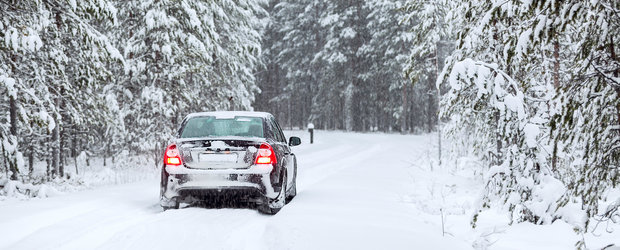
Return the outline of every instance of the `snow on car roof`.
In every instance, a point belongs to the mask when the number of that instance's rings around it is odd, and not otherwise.
[[[211,112],[205,112],[191,113],[186,116],[186,120],[187,119],[195,117],[208,116],[213,116],[219,119],[222,119],[233,118],[237,116],[257,117],[266,118],[272,117],[273,116],[269,113],[265,112],[245,111],[213,111]]]

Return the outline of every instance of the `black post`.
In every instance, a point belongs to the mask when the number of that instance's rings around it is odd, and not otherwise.
[[[307,127],[308,127],[308,130],[310,134],[310,143],[313,144],[313,139],[314,125],[311,123],[309,123]]]

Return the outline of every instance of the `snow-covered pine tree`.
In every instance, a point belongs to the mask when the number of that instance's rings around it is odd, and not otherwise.
[[[512,221],[530,221],[536,223],[548,223],[559,218],[565,219],[581,231],[587,230],[587,221],[574,218],[573,204],[578,204],[589,218],[598,212],[598,201],[605,198],[605,189],[618,185],[618,130],[618,102],[617,83],[614,74],[619,70],[613,41],[618,35],[617,18],[618,3],[601,1],[584,4],[580,1],[488,2],[464,2],[454,10],[464,13],[466,26],[459,38],[457,49],[443,75],[450,83],[450,90],[443,101],[446,106],[442,113],[452,119],[453,128],[466,129],[474,139],[478,155],[491,166],[486,175],[486,191],[484,207],[499,202],[512,212]]]
[[[40,34],[47,27],[42,23],[49,22],[49,15],[40,15],[40,2],[31,2],[14,2],[15,5],[4,4],[0,5],[0,36],[6,38],[0,44],[0,60],[4,63],[0,64],[0,97],[2,101],[0,105],[2,116],[0,124],[0,140],[2,140],[2,163],[6,168],[6,175],[16,181],[19,171],[24,165],[22,154],[23,149],[19,147],[20,134],[24,131],[30,131],[32,125],[49,125],[50,129],[55,127],[53,118],[49,114],[46,100],[39,99],[50,94],[44,86],[38,87],[32,82],[37,80],[36,62],[31,60],[36,59],[35,53],[40,50],[43,45]]]
[[[282,27],[281,18],[277,17],[276,7],[281,2],[278,0],[270,0],[266,9],[269,14],[263,30],[261,30],[263,48],[260,57],[262,64],[258,67],[256,75],[257,81],[257,85],[260,89],[260,93],[257,93],[256,100],[268,100],[280,94],[280,90],[283,89],[286,83],[285,78],[281,64],[278,60],[277,55],[281,47],[283,35],[280,31]],[[262,101],[258,101],[253,104],[254,108],[258,110],[270,110],[276,117],[283,117],[284,110],[291,110],[291,105],[285,106],[283,101],[276,102]]]
[[[403,7],[403,1],[368,0],[355,2],[303,1],[271,1],[271,23],[266,34],[264,58],[267,64],[265,70],[259,73],[261,87],[264,91],[255,106],[276,113],[286,125],[303,126],[309,121],[314,123],[318,128],[345,129],[348,120],[355,130],[393,130],[410,131],[427,124],[423,119],[425,100],[419,96],[427,97],[426,91],[416,89],[412,92],[402,87],[406,81],[402,75],[403,66],[410,53],[411,39],[408,25],[400,24],[406,13],[398,10]],[[399,129],[399,119],[404,126]],[[345,119],[347,112],[352,119]],[[353,81],[357,84],[347,84]]]
[[[599,201],[613,197],[606,197],[609,188],[618,187],[620,180],[620,60],[617,54],[618,41],[620,37],[620,2],[607,0],[582,2],[575,1],[552,1],[548,3],[539,3],[531,7],[549,18],[544,29],[548,34],[544,38],[551,40],[570,41],[570,56],[563,67],[570,69],[565,74],[570,76],[568,81],[560,83],[555,100],[554,116],[551,123],[552,138],[558,141],[553,155],[566,171],[566,181],[572,196],[577,198],[588,217],[597,217],[610,218],[619,214],[616,206],[614,214],[607,211],[614,211],[613,207],[606,208],[600,207]]]
[[[406,133],[410,128],[417,127],[421,128],[425,125],[424,119],[426,112],[424,103],[427,96],[425,92],[419,88],[412,88],[409,81],[402,74],[408,62],[408,56],[412,46],[413,34],[410,30],[411,22],[408,20],[404,20],[407,13],[403,9],[406,1],[394,1],[375,0],[366,1],[364,7],[367,11],[367,28],[370,35],[368,39],[359,50],[358,54],[368,59],[369,67],[360,77],[369,84],[361,86],[364,102],[362,111],[365,117],[373,118],[368,123],[382,131],[388,131],[395,127],[399,129],[402,133]]]
[[[451,8],[455,5],[453,1],[447,1],[440,0],[436,1],[412,1],[408,2],[405,8],[408,14],[406,20],[413,23],[412,28],[413,38],[412,42],[413,46],[408,67],[405,74],[411,81],[416,86],[423,89],[427,92],[426,97],[426,109],[427,111],[425,115],[429,133],[434,127],[438,133],[438,164],[442,165],[442,133],[440,119],[436,115],[439,108],[439,101],[441,97],[441,80],[437,82],[439,73],[444,66],[445,55],[448,50],[452,49],[450,45],[453,43],[453,39],[451,30],[455,29],[454,18],[448,18]]]
[[[95,91],[112,78],[107,66],[108,63],[120,63],[122,59],[121,55],[105,35],[99,31],[96,22],[115,22],[116,8],[108,1],[79,1],[75,5],[58,3],[51,7],[53,13],[55,13],[54,22],[49,28],[49,51],[44,47],[42,51],[49,53],[44,60],[52,68],[56,67],[58,75],[54,76],[52,82],[46,85],[50,88],[56,112],[56,126],[52,132],[52,138],[56,140],[52,142],[52,167],[57,174],[63,177],[66,159],[70,150],[70,141],[74,134],[80,131],[88,131],[93,124],[110,122],[105,117],[107,113],[99,108],[102,101]],[[43,41],[47,40],[48,36],[45,36]],[[84,39],[80,41],[75,37]]]
[[[154,1],[117,1],[121,26],[112,36],[119,38],[118,43],[126,59],[123,78],[119,82],[126,91],[118,92],[125,96],[133,97],[134,101],[120,104],[125,111],[125,124],[133,123],[129,136],[131,148],[140,151],[150,151],[157,158],[163,144],[172,134],[184,114],[195,111],[230,109],[249,109],[257,89],[254,82],[254,69],[257,64],[260,51],[260,35],[258,31],[261,27],[259,16],[266,15],[260,1],[215,1],[217,2],[153,0]]]
[[[485,175],[486,193],[480,208],[499,203],[511,212],[513,222],[528,221],[536,223],[548,223],[555,219],[557,209],[565,200],[563,195],[566,188],[549,166],[547,161],[548,155],[545,144],[540,142],[545,132],[549,117],[546,109],[550,96],[545,94],[551,83],[546,81],[545,68],[538,67],[541,59],[539,55],[530,56],[525,52],[532,47],[524,42],[521,34],[526,33],[532,23],[527,20],[514,21],[523,9],[520,3],[504,2],[473,1],[464,3],[451,9],[455,12],[465,13],[463,19],[456,22],[466,24],[457,41],[457,49],[450,59],[439,80],[447,80],[450,88],[442,100],[442,116],[450,119],[448,126],[449,133],[462,135],[466,134],[473,141],[475,153],[491,167]],[[547,197],[545,193],[554,193]]]
[[[367,9],[363,9],[363,1],[357,1],[349,2],[343,1],[327,2],[327,11],[323,13],[320,22],[327,34],[325,45],[322,49],[316,56],[324,60],[329,68],[324,81],[329,82],[331,89],[337,94],[340,101],[339,105],[342,111],[342,123],[342,128],[348,131],[355,130],[361,130],[360,101],[360,88],[366,84],[361,77],[364,69],[367,68],[368,61],[359,54],[359,50],[367,39],[369,34],[366,25]]]
[[[5,86],[13,108],[9,108],[11,123],[17,125],[10,131],[14,135],[19,135],[20,144],[32,145],[47,141],[49,145],[42,147],[28,147],[30,163],[35,153],[42,156],[51,156],[54,171],[62,176],[61,160],[63,136],[62,130],[63,118],[70,118],[72,123],[77,123],[84,118],[83,110],[92,99],[82,95],[83,90],[100,82],[106,74],[106,70],[102,66],[102,62],[118,58],[118,54],[106,38],[91,25],[91,21],[98,19],[113,19],[115,10],[106,0],[94,0],[68,3],[60,1],[14,1],[10,4],[0,4],[0,10],[3,14],[0,35],[7,38],[0,46],[0,52],[3,62],[10,62],[7,67],[4,63]],[[14,156],[20,156],[22,150],[17,147],[18,140],[9,138],[4,144],[12,148]],[[17,162],[16,170],[23,167],[22,157],[9,157],[8,161]],[[36,150],[52,148],[52,152],[34,152]]]
[[[321,83],[322,73],[325,69],[323,61],[312,56],[319,52],[324,44],[325,36],[319,23],[320,16],[326,9],[325,1],[273,1],[274,6],[271,17],[272,29],[264,42],[266,53],[264,57],[268,66],[265,76],[273,76],[273,79],[259,81],[262,89],[267,90],[263,99],[266,98],[275,112],[282,117],[287,117],[284,121],[289,126],[293,125],[304,127],[308,121],[318,124],[325,120],[317,110],[329,107],[313,106],[313,98],[316,98],[318,87]],[[312,111],[317,117],[311,116]]]

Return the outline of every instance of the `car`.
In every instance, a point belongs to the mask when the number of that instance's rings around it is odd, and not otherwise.
[[[160,188],[160,205],[165,210],[179,208],[180,203],[207,202],[215,202],[219,200],[247,201],[256,204],[260,212],[273,215],[279,212],[285,204],[291,201],[297,195],[297,158],[290,148],[301,144],[301,138],[292,136],[287,140],[273,115],[265,112],[235,111],[194,113],[187,115],[182,121],[175,137],[164,151]]]

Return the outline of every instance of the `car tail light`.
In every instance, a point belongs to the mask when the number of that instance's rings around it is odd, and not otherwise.
[[[167,165],[171,165],[178,166],[182,164],[182,161],[179,152],[176,145],[172,144],[173,145],[168,146],[165,152],[164,157],[164,164]]]
[[[276,164],[277,162],[276,156],[270,144],[264,143],[263,142],[257,152],[257,157],[255,163],[256,164]]]

